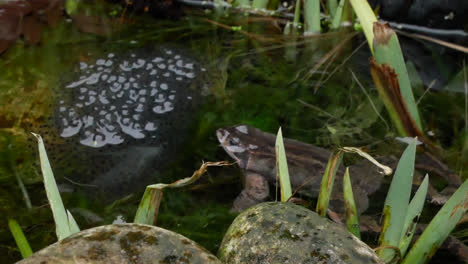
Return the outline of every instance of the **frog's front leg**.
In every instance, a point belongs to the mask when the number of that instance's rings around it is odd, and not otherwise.
[[[267,181],[265,177],[259,174],[250,172],[246,172],[245,187],[243,191],[242,191],[234,201],[232,210],[236,212],[241,212],[259,203],[266,201],[269,195],[269,186]]]

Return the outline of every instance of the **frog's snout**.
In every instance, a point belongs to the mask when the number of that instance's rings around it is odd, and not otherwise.
[[[216,133],[218,141],[223,145],[229,135],[229,132],[226,130],[222,128],[220,128],[216,130]]]

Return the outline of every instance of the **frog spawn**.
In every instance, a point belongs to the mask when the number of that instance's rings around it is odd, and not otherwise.
[[[111,52],[105,58],[97,59],[93,65],[81,61],[78,72],[82,74],[78,80],[64,85],[68,89],[72,89],[70,100],[60,100],[59,103],[57,119],[61,137],[65,138],[79,136],[79,142],[84,145],[92,147],[102,147],[106,145],[115,145],[123,143],[126,138],[140,139],[157,136],[155,131],[159,129],[161,116],[176,110],[179,104],[185,105],[192,100],[192,96],[187,90],[193,80],[203,68],[199,69],[197,64],[193,60],[183,57],[167,47],[158,53],[152,52],[153,57],[137,56],[133,54],[129,57],[121,59]]]
[[[90,191],[91,195],[104,193],[110,200],[143,189],[146,185],[159,181],[158,177],[167,170],[166,164],[174,160],[183,153],[183,143],[191,133],[189,129],[196,116],[196,110],[201,100],[201,91],[205,85],[203,75],[205,70],[187,51],[162,47],[157,47],[151,50],[134,50],[132,54],[110,53],[92,62],[81,62],[73,73],[65,76],[57,102],[54,118],[54,128],[51,134],[52,142],[46,142],[49,147],[54,142],[58,143],[50,149],[51,161],[57,174],[84,185],[69,184],[68,180],[64,182],[71,191]]]

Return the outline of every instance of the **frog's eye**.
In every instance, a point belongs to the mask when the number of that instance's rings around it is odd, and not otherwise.
[[[228,144],[232,146],[234,145],[238,145],[240,141],[239,138],[235,137],[234,137],[230,139],[229,140]]]

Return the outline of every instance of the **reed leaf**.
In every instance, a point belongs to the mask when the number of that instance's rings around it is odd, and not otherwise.
[[[162,199],[163,193],[162,189],[152,188],[146,187],[145,191],[141,200],[134,218],[134,223],[144,224],[151,225],[156,225],[156,222],[158,214],[160,203]]]
[[[373,25],[377,20],[370,6],[366,0],[350,0],[350,2],[354,10],[354,11],[359,19],[370,48],[370,49],[373,54],[373,40],[374,38]]]
[[[321,29],[320,18],[320,4],[319,0],[307,0],[304,4],[304,18],[305,30],[304,34],[306,35],[311,34],[315,34],[320,33]]]
[[[334,12],[333,14],[331,27],[332,29],[336,29],[339,28],[342,20],[344,4],[346,0],[340,0],[340,2],[338,6]]]
[[[324,174],[322,178],[320,190],[318,198],[316,211],[320,216],[325,216],[327,212],[329,201],[333,188],[334,180],[342,159],[343,155],[343,151],[338,151],[335,155],[331,155]]]
[[[279,178],[281,191],[281,201],[284,202],[288,201],[292,194],[289,174],[286,156],[283,140],[282,132],[280,127],[277,134],[275,145],[276,159],[277,177]]]
[[[338,3],[337,0],[327,0],[327,5],[330,17],[333,19],[334,19],[337,14],[336,13],[338,7]],[[340,1],[343,2],[343,0]]]
[[[408,205],[410,198],[414,167],[416,148],[416,137],[410,143],[403,153],[392,180],[386,199],[383,212],[384,218],[382,229],[379,240],[379,245],[385,248],[378,251],[378,255],[385,261],[390,261],[395,256],[395,249],[388,247],[398,247],[402,236],[402,232],[405,222],[408,209]]]
[[[418,126],[414,121],[410,114],[406,104],[402,96],[398,81],[397,75],[393,68],[386,64],[379,65],[373,58],[370,62],[371,70],[371,74],[380,97],[384,104],[390,116],[400,135],[405,136],[413,136],[415,135],[425,142],[430,143],[425,140],[424,136]]]
[[[373,42],[374,58],[378,64],[387,64],[394,70],[398,79],[398,82],[401,95],[405,103],[411,117],[414,121],[419,129],[419,130],[423,129],[421,123],[417,107],[412,90],[410,81],[401,49],[396,33],[391,29],[389,25],[375,22],[373,26],[374,38]],[[416,136],[413,134],[406,134],[412,136]]]
[[[48,200],[51,207],[52,212],[56,227],[56,234],[59,241],[65,238],[74,233],[79,232],[79,228],[76,222],[71,214],[65,210],[58,188],[55,181],[51,166],[50,165],[42,138],[39,134],[31,133],[36,137],[38,141],[38,147],[39,151],[41,168],[44,179],[44,183]]]
[[[303,1],[299,0],[296,0],[295,12],[294,13],[294,18],[293,23],[294,21],[294,25],[296,28],[299,24],[300,22],[301,6],[301,2]]]
[[[24,234],[21,227],[16,220],[12,219],[9,219],[8,222],[9,228],[19,249],[21,254],[23,258],[26,258],[33,254],[33,252],[29,244],[27,239]]]
[[[457,224],[467,212],[468,206],[468,180],[465,181],[439,211],[413,246],[401,264],[410,264],[427,263],[428,261],[445,240],[447,237]]]
[[[354,198],[352,188],[349,172],[349,168],[347,167],[344,174],[343,183],[343,190],[345,206],[346,218],[346,223],[348,231],[355,235],[356,237],[361,238],[360,234],[358,216]]]
[[[400,240],[400,246],[399,244],[400,251],[402,256],[404,256],[411,242],[417,223],[417,219],[421,213],[423,209],[427,193],[429,181],[428,175],[426,174],[425,178],[419,187],[413,198],[409,204],[405,220],[402,232],[402,236]]]
[[[206,162],[202,164],[200,168],[193,173],[191,177],[181,179],[169,184],[165,184],[161,183],[147,186],[144,194],[141,200],[134,218],[134,223],[146,224],[151,225],[155,225],[157,220],[158,212],[163,193],[163,188],[179,188],[184,187],[193,183],[201,177],[206,171],[208,167],[213,166],[223,166],[232,165],[226,161],[221,161],[219,162]]]

